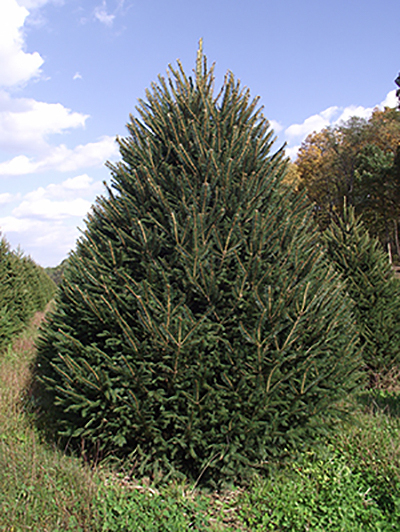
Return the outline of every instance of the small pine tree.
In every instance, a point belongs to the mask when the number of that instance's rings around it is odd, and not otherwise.
[[[372,379],[376,373],[384,373],[400,362],[400,280],[395,277],[387,256],[382,249],[377,238],[372,238],[364,226],[361,220],[356,217],[353,207],[344,205],[343,218],[339,218],[333,222],[323,235],[323,240],[326,246],[328,256],[337,270],[345,279],[348,292],[353,301],[357,323],[363,346],[363,359]]]
[[[138,108],[139,119],[132,116],[128,128],[130,136],[119,140],[122,162],[110,167],[113,179],[108,196],[99,198],[87,220],[87,227],[65,271],[55,312],[49,317],[38,346],[37,375],[42,384],[43,424],[51,424],[57,435],[78,446],[135,457],[139,473],[178,471],[202,480],[236,478],[252,468],[262,467],[266,460],[325,424],[319,414],[329,414],[355,385],[358,363],[357,336],[350,304],[336,273],[328,266],[317,237],[310,210],[301,197],[291,194],[281,184],[287,165],[283,152],[271,153],[273,134],[256,103],[229,73],[218,96],[213,93],[214,76],[200,48],[194,78],[187,77],[180,64],[176,71],[171,66],[168,79],[161,77]]]

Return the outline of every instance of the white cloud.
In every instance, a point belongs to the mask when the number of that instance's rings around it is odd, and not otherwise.
[[[0,205],[4,205],[8,203],[10,203],[14,200],[14,196],[12,194],[8,193],[0,193]]]
[[[96,7],[94,11],[94,16],[98,21],[107,26],[112,26],[113,22],[116,16],[112,14],[108,14],[105,0],[103,0],[102,4],[101,5]]]
[[[398,103],[395,90],[388,92],[386,97],[381,103],[374,107],[367,107],[350,105],[344,108],[340,108],[336,106],[332,106],[321,112],[305,119],[303,123],[299,124],[294,124],[285,129],[284,136],[288,145],[286,149],[286,154],[293,160],[296,156],[301,144],[309,134],[316,133],[329,126],[333,126],[347,121],[352,117],[358,117],[368,119],[372,114],[375,108],[396,107]]]
[[[108,159],[114,156],[118,151],[114,139],[110,137],[104,137],[96,141],[70,148],[63,144],[56,146],[48,144],[51,135],[60,134],[72,129],[84,127],[89,115],[71,111],[60,103],[47,103],[28,98],[12,98],[3,88],[0,92],[0,150],[4,153],[17,153],[16,157],[0,162],[0,175],[24,175],[48,170],[65,171],[74,171],[83,168],[101,165]],[[6,81],[11,86],[38,74],[42,60],[38,54],[25,54],[24,47],[22,28],[30,9],[37,8],[45,4],[47,0],[22,0],[22,5],[15,0],[0,0],[0,85]],[[24,60],[31,61],[33,57],[40,58],[39,62],[30,68],[23,68]],[[5,60],[19,69],[21,75],[15,75],[3,64]],[[104,2],[99,13],[107,8]],[[77,71],[74,77],[79,80],[80,75]]]
[[[15,175],[23,175],[28,174],[32,172],[34,167],[30,160],[27,156],[23,155],[16,156],[12,160],[0,163],[0,175],[12,176]]]
[[[40,68],[44,61],[38,52],[29,53],[24,50],[24,41],[22,32],[22,28],[29,12],[24,6],[18,4],[16,0],[1,0],[0,5],[0,86],[8,87],[23,83],[40,74]]]
[[[14,247],[20,244],[25,253],[32,255],[36,261],[45,266],[58,264],[75,246],[75,242],[80,233],[76,227],[89,211],[97,195],[103,191],[103,184],[99,181],[95,181],[85,173],[65,180],[60,183],[52,183],[44,187],[40,187],[24,195],[20,204],[15,207],[8,216],[0,217],[0,231]],[[10,197],[5,200],[18,200],[19,196]]]
[[[47,3],[49,3],[49,0],[17,0],[18,4],[28,9],[33,9],[41,7]],[[55,2],[58,3],[62,3],[62,0],[59,0]],[[55,0],[53,0],[54,3]]]
[[[23,201],[18,207],[14,209],[12,214],[18,218],[33,218],[57,220],[69,217],[84,217],[91,207],[91,202],[80,198],[68,201],[54,201],[44,198],[39,198],[33,201]]]
[[[66,149],[63,145],[56,149],[60,152],[53,159],[48,161],[48,166],[49,166],[60,171],[73,171],[84,168],[103,165],[106,161],[106,160],[114,157],[119,154],[118,146],[114,137],[109,136],[105,136],[99,141],[77,146],[72,150]]]
[[[298,144],[294,146],[286,146],[285,148],[285,152],[286,156],[290,158],[293,162],[296,159],[298,151],[300,148],[300,144]]]
[[[277,121],[272,119],[273,120],[269,120],[270,125],[273,130],[276,134],[282,131],[283,130],[283,126]]]
[[[92,187],[93,179],[86,174],[78,176],[65,180],[62,184],[64,191],[67,190],[87,190]],[[49,190],[54,190],[53,186],[56,187],[59,185],[49,185]]]
[[[46,103],[27,98],[12,98],[2,90],[0,94],[0,147],[3,149],[20,151],[25,150],[29,152],[47,149],[47,139],[50,135],[62,133],[66,130],[85,126],[88,115],[72,111],[59,103]]]
[[[302,124],[294,124],[288,127],[285,131],[285,136],[289,143],[290,143],[297,139],[303,139],[309,134],[313,132],[317,132],[330,125],[332,119],[337,113],[339,107],[333,106],[318,114],[313,115],[305,120]]]
[[[399,101],[396,95],[396,90],[394,89],[388,93],[385,99],[380,105],[381,108],[387,107],[391,108],[395,108],[399,106]]]
[[[37,52],[27,53],[25,49],[23,27],[30,12],[26,8],[33,9],[44,5],[49,0],[0,0],[0,88],[0,147],[3,152],[12,151],[32,153],[48,149],[47,139],[51,134],[60,133],[72,128],[83,127],[89,115],[71,111],[59,103],[50,103],[40,102],[27,98],[12,98],[5,90],[17,86],[40,74],[40,68],[44,61]],[[22,162],[27,166],[23,158],[13,162],[13,166]]]
[[[78,72],[76,72],[73,77],[73,81],[74,80],[82,79],[82,75]]]
[[[26,232],[31,231],[39,226],[41,226],[41,222],[39,221],[36,222],[28,219],[20,219],[16,217],[12,216],[8,216],[0,218],[0,228],[3,234]]]
[[[52,170],[61,172],[74,171],[85,168],[102,166],[107,160],[115,157],[118,153],[118,147],[115,141],[114,137],[106,136],[96,142],[90,143],[83,145],[79,145],[72,149],[68,148],[64,145],[49,148],[47,154],[41,158],[36,159],[21,155],[17,156],[10,160],[0,163],[0,176],[24,175]]]
[[[345,107],[339,117],[334,120],[334,125],[344,122],[348,121],[351,117],[357,117],[367,119],[372,115],[374,108],[365,108],[362,106],[352,106]]]
[[[65,220],[49,220],[26,218],[18,218],[14,216],[8,216],[0,218],[0,228],[1,234],[5,236],[13,248],[15,248],[20,245],[26,254],[31,255],[35,261],[44,266],[55,266],[60,263],[75,246],[77,239],[80,235],[79,229],[75,225],[68,225]]]
[[[51,136],[85,126],[88,115],[73,111],[58,103],[46,103],[27,98],[12,97],[10,89],[17,87],[40,75],[43,60],[38,52],[28,53],[24,39],[24,27],[28,24],[37,24],[44,21],[39,8],[48,2],[60,3],[64,0],[0,0],[0,149],[4,158],[0,164],[0,175],[9,176],[25,175],[48,171],[65,172],[75,171],[80,168],[99,166],[119,153],[114,137],[104,136],[93,142],[70,147],[63,143],[56,146]],[[52,183],[23,194],[12,194],[4,189],[0,195],[0,230],[14,247],[19,246],[41,264],[45,266],[58,264],[75,245],[79,232],[76,226],[82,222],[82,218],[87,214],[97,195],[102,192],[103,186],[100,181],[95,181],[85,173],[66,179],[60,183]],[[111,25],[115,15],[108,15],[105,2],[96,11],[98,20],[105,24]],[[81,79],[80,73],[76,72],[74,79]],[[4,160],[5,153],[10,153],[9,160]]]
[[[74,200],[78,198],[87,197],[91,198],[102,189],[102,182],[93,182],[92,178],[86,174],[82,174],[73,178],[69,178],[58,185],[53,183],[45,187],[40,187],[35,190],[28,193],[23,197],[24,201],[33,202],[44,200],[54,201],[55,200]]]
[[[20,206],[13,210],[13,215],[19,218],[36,218],[56,220],[72,216],[82,218],[89,210],[91,206],[91,202],[79,198],[69,201],[52,201],[44,198],[31,202],[27,201],[23,201]]]

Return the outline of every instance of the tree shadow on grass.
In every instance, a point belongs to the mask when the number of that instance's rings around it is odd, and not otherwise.
[[[363,391],[357,395],[357,402],[372,413],[384,413],[393,417],[400,418],[400,393],[396,391],[396,392],[378,389]]]

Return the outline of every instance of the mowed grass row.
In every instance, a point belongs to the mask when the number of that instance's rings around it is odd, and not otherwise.
[[[30,377],[29,367],[34,353],[34,342],[37,326],[43,314],[38,313],[30,328],[21,335],[16,342],[3,353],[0,362],[0,530],[89,530],[93,517],[92,502],[96,492],[96,488],[93,478],[88,469],[83,467],[79,461],[70,458],[40,442],[39,437],[24,409]]]
[[[0,357],[0,531],[38,530],[43,531],[144,531],[221,530],[332,531],[397,530],[400,519],[400,443],[399,400],[396,376],[391,383],[391,391],[380,390],[364,396],[355,407],[355,415],[351,423],[339,423],[333,437],[318,443],[311,449],[304,449],[284,462],[271,464],[269,477],[255,476],[249,486],[235,486],[218,493],[211,493],[189,484],[176,483],[165,486],[152,486],[146,478],[136,479],[131,476],[128,464],[117,473],[105,464],[93,467],[50,446],[41,440],[25,407],[29,402],[30,365],[34,355],[34,344],[37,326],[43,314],[38,313],[32,325]]]

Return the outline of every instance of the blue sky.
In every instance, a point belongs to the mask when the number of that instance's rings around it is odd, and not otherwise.
[[[106,160],[119,160],[115,137],[126,133],[125,124],[152,81],[179,57],[188,73],[193,70],[199,38],[203,38],[205,52],[210,62],[216,62],[217,86],[228,69],[249,88],[253,96],[259,95],[265,112],[277,135],[276,148],[287,142],[287,154],[294,158],[298,147],[307,134],[355,115],[368,117],[375,106],[396,105],[394,80],[400,70],[400,2],[396,0],[258,0],[206,0],[195,2],[184,0],[0,0],[0,230],[14,248],[19,246],[42,266],[55,266],[73,249],[86,215],[97,195],[104,193],[103,181],[109,179],[109,171],[103,166]]]

